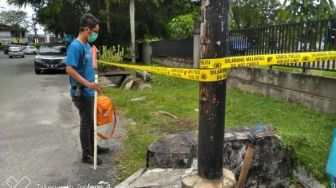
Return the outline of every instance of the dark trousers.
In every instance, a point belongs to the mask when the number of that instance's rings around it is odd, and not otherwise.
[[[80,119],[80,139],[82,150],[83,157],[94,154],[93,153],[93,149],[94,133],[94,119],[93,115],[94,107],[94,97],[84,96],[73,96],[72,94],[72,100],[79,111]]]

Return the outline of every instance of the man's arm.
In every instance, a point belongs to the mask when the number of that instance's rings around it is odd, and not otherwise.
[[[100,85],[97,83],[93,83],[95,82],[91,83],[89,82],[80,75],[73,67],[68,65],[67,67],[66,65],[66,70],[67,74],[69,74],[72,78],[76,80],[81,84],[86,87],[90,89],[95,90],[99,92],[100,92]]]

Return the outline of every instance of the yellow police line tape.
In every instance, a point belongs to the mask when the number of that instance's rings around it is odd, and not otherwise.
[[[256,55],[242,56],[230,57],[211,59],[200,59],[200,69],[182,68],[159,67],[155,66],[149,66],[135,65],[119,63],[103,61],[99,60],[98,63],[114,66],[137,70],[145,71],[175,77],[197,81],[206,82],[210,82],[223,80],[227,78],[227,70],[230,68],[256,66],[286,64],[300,63],[317,61],[336,60],[336,51],[326,51],[322,52],[306,52],[298,53],[276,54]]]
[[[223,68],[232,68],[252,66],[274,65],[300,63],[317,61],[334,60],[336,59],[336,51],[325,51],[323,52],[306,52],[298,53],[276,54],[255,55],[245,56],[229,57],[225,58],[207,59],[200,59],[200,69]]]
[[[137,70],[145,71],[158,74],[161,74],[174,77],[197,81],[208,82],[223,80],[227,77],[227,68],[206,69],[202,69],[180,68],[159,67],[155,66],[146,66],[134,65],[119,63],[110,62],[102,61],[97,61],[102,64],[110,65],[120,67]]]

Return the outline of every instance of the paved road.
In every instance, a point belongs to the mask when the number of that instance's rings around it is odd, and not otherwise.
[[[15,180],[19,181],[22,179],[18,187],[24,187],[25,182],[32,181],[29,187],[65,186],[70,184],[75,187],[78,185],[96,185],[101,181],[107,182],[113,185],[115,178],[115,169],[112,163],[112,158],[113,152],[102,157],[104,164],[94,171],[91,166],[80,162],[81,154],[79,138],[79,124],[78,113],[73,105],[68,92],[68,78],[66,74],[54,73],[50,74],[35,75],[33,67],[33,60],[34,56],[27,56],[23,58],[10,59],[1,52],[0,53],[0,151],[0,187],[3,188],[7,187],[6,180],[15,185]],[[110,146],[112,150],[117,143],[105,142],[100,145]]]

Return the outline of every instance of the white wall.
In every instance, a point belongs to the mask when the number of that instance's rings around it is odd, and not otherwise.
[[[2,38],[3,37],[7,38],[11,38],[11,33],[8,31],[0,31],[0,37]]]

